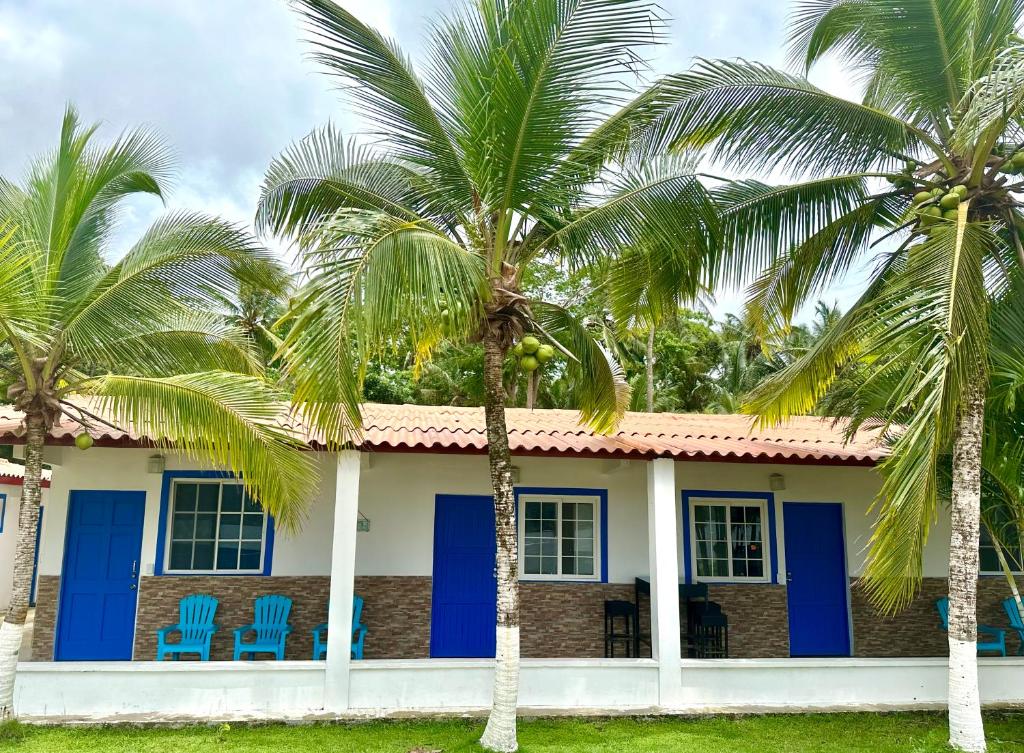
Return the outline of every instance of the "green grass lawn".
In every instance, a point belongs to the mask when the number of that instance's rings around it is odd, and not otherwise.
[[[862,714],[654,719],[568,719],[527,721],[520,724],[520,743],[522,752],[573,751],[591,753],[739,753],[848,751],[918,753],[947,750],[945,718],[941,713],[910,713],[902,714]],[[168,728],[111,727],[96,728],[42,728],[17,725],[0,726],[0,750],[22,753],[65,751],[69,753],[188,753],[206,751],[278,753],[406,753],[410,751],[442,751],[449,753],[478,750],[475,742],[481,729],[478,721],[380,722],[339,725],[288,726],[284,725]],[[1024,713],[989,714],[986,720],[991,752],[1024,751]]]

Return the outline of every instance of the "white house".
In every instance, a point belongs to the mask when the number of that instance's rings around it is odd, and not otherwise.
[[[24,469],[22,465],[5,460],[0,460],[0,610],[5,610],[9,604],[13,581],[13,568],[17,542],[19,510]],[[42,497],[42,510],[45,515],[50,475],[50,470],[44,470]]]
[[[85,453],[72,446],[81,426],[67,420],[53,428],[48,458],[56,464],[42,529],[32,661],[20,663],[15,709],[28,719],[303,718],[482,709],[489,705],[494,644],[493,527],[482,408],[366,405],[361,445],[333,454],[309,441],[321,473],[301,531],[285,532],[243,495],[236,480],[175,455],[158,453],[145,436],[109,430]],[[930,706],[945,702],[945,639],[933,603],[946,591],[948,524],[942,519],[927,544],[923,593],[902,616],[877,616],[856,584],[871,528],[870,506],[880,486],[873,465],[884,455],[870,434],[845,445],[840,428],[811,417],[761,431],[745,416],[628,414],[614,435],[600,436],[579,425],[575,412],[510,409],[507,413],[517,478],[522,576],[522,708],[537,711],[635,712]],[[179,598],[198,592],[219,599],[211,662],[155,662],[156,629],[177,621]],[[285,595],[293,602],[285,661],[232,661],[233,628],[251,622],[253,600],[264,593]],[[706,584],[708,597],[727,618],[727,657],[707,658],[692,644],[693,584]],[[633,601],[645,639],[637,655],[606,657],[605,601]],[[1024,702],[1024,658],[982,658],[982,696],[987,703]],[[1004,580],[994,575],[980,581],[979,610],[982,622],[1006,624],[999,601],[1008,595]],[[364,599],[365,659],[351,660],[348,649],[353,593]],[[326,662],[312,660],[312,630],[325,620],[331,628]],[[20,442],[18,414],[0,409],[0,443]]]

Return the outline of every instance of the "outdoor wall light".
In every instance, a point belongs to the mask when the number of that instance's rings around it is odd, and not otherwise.
[[[159,454],[151,455],[147,460],[147,472],[151,474],[161,474],[164,472],[166,465],[166,461],[165,457]]]
[[[769,476],[769,487],[771,491],[780,491],[786,489],[785,477],[781,474],[776,473]]]

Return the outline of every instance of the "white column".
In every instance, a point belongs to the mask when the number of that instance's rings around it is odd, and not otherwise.
[[[651,611],[652,654],[659,664],[659,706],[669,709],[679,705],[682,690],[679,603],[679,573],[677,539],[677,501],[674,460],[661,458],[649,462],[647,470]]]
[[[354,585],[360,470],[360,452],[353,450],[345,450],[338,453],[336,479],[333,540],[331,561],[330,604],[328,614],[328,647],[326,660],[325,711],[343,714],[349,707],[349,682],[352,612]]]

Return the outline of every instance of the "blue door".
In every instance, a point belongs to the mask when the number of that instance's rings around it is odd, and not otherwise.
[[[431,656],[436,658],[449,657],[495,657],[496,593],[495,561],[496,553],[494,512],[492,498],[487,496],[438,495],[435,504],[433,579],[431,623]]]
[[[70,495],[55,652],[56,660],[128,660],[132,658],[140,556],[145,502],[145,492],[115,491],[72,491]]]
[[[790,655],[796,657],[848,656],[850,652],[848,590],[842,505],[835,503],[787,503],[783,505],[790,645]]]

